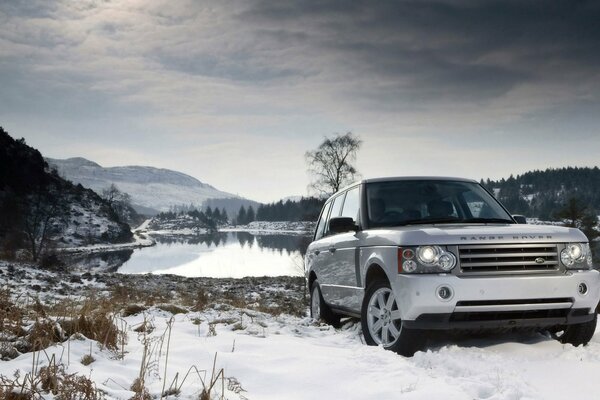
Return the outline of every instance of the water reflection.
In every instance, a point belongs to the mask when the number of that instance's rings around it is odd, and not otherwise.
[[[166,273],[194,277],[233,277],[256,276],[275,276],[286,275],[299,276],[303,274],[302,258],[311,240],[310,236],[302,235],[280,234],[255,235],[247,232],[222,232],[214,234],[200,235],[192,237],[170,236],[155,237],[157,246],[135,250],[129,259],[119,268],[118,273]]]
[[[124,250],[119,250],[107,252],[76,254],[65,256],[64,261],[69,265],[87,270],[92,269],[97,269],[108,272],[114,272],[132,257],[134,250],[130,249],[122,249]]]

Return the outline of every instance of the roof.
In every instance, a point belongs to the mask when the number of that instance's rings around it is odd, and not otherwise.
[[[358,181],[346,186],[327,198],[327,202],[338,194],[350,188],[359,184],[366,183],[382,182],[399,181],[424,180],[461,181],[459,182],[479,183],[475,180],[466,178],[456,177],[432,176],[398,176],[394,177],[369,178]]]
[[[377,178],[363,179],[360,183],[384,182],[389,181],[414,180],[433,180],[456,181],[468,182],[475,183],[479,183],[475,180],[466,178],[456,177],[432,176],[399,176],[397,177],[387,177]]]

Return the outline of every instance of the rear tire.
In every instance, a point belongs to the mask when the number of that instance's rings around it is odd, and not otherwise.
[[[386,350],[390,350],[406,357],[412,357],[416,351],[423,349],[426,343],[426,337],[425,332],[421,330],[409,329],[403,326],[399,311],[397,305],[395,296],[389,284],[386,280],[376,280],[369,285],[365,293],[362,305],[361,314],[361,324],[364,338],[368,345],[382,345]]]
[[[338,327],[340,323],[340,316],[334,313],[331,309],[325,302],[322,295],[319,283],[316,279],[312,285],[311,289],[310,308],[310,316],[314,319],[318,321],[322,321],[326,323],[335,327]]]
[[[597,321],[597,314],[595,314],[594,319],[588,322],[578,324],[568,325],[560,329],[555,329],[553,333],[551,333],[553,338],[564,344],[571,344],[576,347],[580,345],[587,345],[593,336],[595,332]]]

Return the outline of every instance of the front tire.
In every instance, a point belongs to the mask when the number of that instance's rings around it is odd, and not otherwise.
[[[421,350],[424,346],[426,340],[422,331],[407,328],[403,326],[395,296],[388,281],[382,280],[376,280],[368,286],[363,301],[361,312],[361,324],[364,338],[368,345],[382,345],[386,350],[390,350],[407,357],[412,357],[416,351]]]
[[[338,327],[340,323],[340,316],[334,313],[331,309],[325,302],[322,295],[319,283],[316,279],[312,285],[311,290],[310,307],[310,311],[311,317],[317,321],[322,321],[326,323],[335,327]]]
[[[587,345],[593,336],[595,332],[597,321],[597,314],[595,314],[593,320],[583,323],[564,326],[562,329],[557,329],[552,332],[552,337],[564,344],[571,344],[576,347],[580,345]]]

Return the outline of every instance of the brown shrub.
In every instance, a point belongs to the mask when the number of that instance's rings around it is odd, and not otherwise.
[[[71,320],[65,320],[60,323],[69,336],[76,333],[81,333],[89,339],[97,341],[111,350],[116,350],[118,346],[120,334],[122,334],[114,323],[113,319],[106,314],[99,312],[89,315],[80,314],[77,318]]]
[[[170,313],[174,315],[177,314],[183,314],[188,313],[188,310],[173,304],[158,304],[157,307],[158,308],[162,310]]]
[[[82,357],[81,362],[84,366],[88,366],[89,365],[95,361],[94,357],[89,354],[87,354]]]
[[[124,317],[128,317],[129,316],[138,314],[146,310],[148,308],[147,307],[136,304],[130,304],[125,307],[122,311],[121,315]]]

